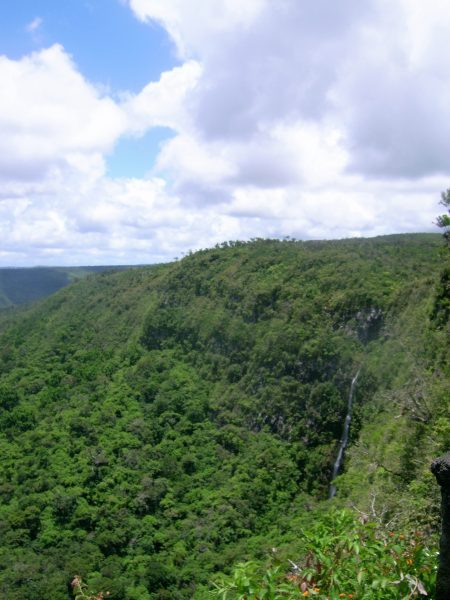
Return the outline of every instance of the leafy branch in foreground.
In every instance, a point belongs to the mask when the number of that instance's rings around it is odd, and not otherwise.
[[[309,596],[324,600],[336,600],[340,598],[357,598],[361,600],[409,599],[432,596],[435,588],[436,564],[436,552],[425,546],[420,533],[416,532],[409,535],[386,531],[378,525],[370,522],[362,523],[354,513],[345,510],[328,513],[319,518],[310,531],[302,533],[303,545],[302,559],[295,563],[290,561],[292,569],[288,573],[278,565],[263,571],[253,562],[239,564],[230,576],[221,578],[210,593],[210,597],[222,600],[288,600]]]
[[[217,598],[221,600],[245,600],[248,598],[255,598],[259,600],[280,600],[285,598],[298,597],[298,593],[299,589],[295,581],[291,582],[288,576],[285,575],[280,565],[262,572],[254,561],[242,563],[238,563],[231,576],[222,578],[220,581],[213,583],[215,589],[210,592],[210,598]]]
[[[448,209],[448,214],[441,215],[437,217],[436,224],[440,227],[444,229],[444,237],[447,243],[448,248],[450,249],[450,188],[443,192],[442,191],[440,204]]]
[[[75,600],[103,600],[110,595],[110,591],[104,592],[95,593],[88,591],[88,586],[84,583],[79,575],[75,575],[70,585],[71,585],[74,595]]]

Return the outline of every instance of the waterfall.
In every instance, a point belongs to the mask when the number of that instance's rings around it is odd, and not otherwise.
[[[348,398],[347,409],[347,413],[345,418],[342,436],[339,444],[339,448],[335,463],[334,463],[331,480],[329,491],[329,497],[330,499],[334,497],[336,493],[336,487],[333,483],[339,472],[343,463],[344,453],[347,446],[352,415],[353,399],[354,391],[360,371],[358,368],[357,374],[352,379]]]

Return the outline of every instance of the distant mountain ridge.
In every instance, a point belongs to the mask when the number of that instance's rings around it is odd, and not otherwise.
[[[107,271],[124,270],[127,266],[82,266],[78,267],[0,267],[0,309],[32,302],[48,296],[71,283],[92,274]]]

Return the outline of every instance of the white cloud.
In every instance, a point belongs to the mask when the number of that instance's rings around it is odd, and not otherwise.
[[[359,33],[357,44],[360,51],[348,59],[342,69],[342,76],[333,91],[337,112],[346,130],[347,144],[351,154],[350,168],[371,177],[406,178],[413,179],[436,174],[449,174],[450,128],[450,58],[446,50],[448,32],[450,28],[450,5],[439,0],[433,1],[426,7],[421,2],[400,0],[395,3],[377,2],[377,12],[371,23],[367,23]]]
[[[165,26],[185,55],[196,57],[203,67],[202,75],[188,98],[194,130],[206,141],[213,139],[224,145],[243,139],[245,145],[270,147],[273,137],[272,131],[282,120],[287,129],[299,121],[311,121],[324,132],[323,143],[324,153],[328,153],[329,128],[340,133],[341,146],[348,154],[348,165],[355,171],[378,177],[418,177],[449,170],[447,159],[450,141],[449,55],[446,51],[450,14],[448,3],[438,0],[424,6],[421,2],[374,0],[357,5],[349,0],[334,5],[322,0],[286,1],[282,3],[273,3],[263,0],[245,3],[245,11],[238,8],[242,3],[222,0],[216,3],[197,0],[194,7],[179,0],[130,0],[130,5],[141,19],[156,19]]]
[[[40,17],[35,17],[32,21],[27,24],[25,29],[30,33],[33,33],[37,31],[41,26],[44,20]]]
[[[193,60],[189,60],[182,65],[162,74],[159,82],[150,82],[139,94],[125,98],[123,107],[129,121],[128,128],[137,133],[143,133],[152,126],[163,126],[178,130],[186,129],[189,125],[189,117],[184,103],[187,95],[194,90],[201,75],[201,66]]]
[[[61,46],[56,45],[16,61],[0,55],[0,77],[3,83],[0,98],[0,178],[8,180],[43,180],[49,171],[80,171],[86,178],[93,169],[95,176],[100,175],[104,155],[112,150],[120,136],[129,133],[141,134],[154,125],[179,128],[186,119],[184,115],[183,100],[187,92],[194,86],[199,74],[199,66],[192,61],[163,74],[160,81],[151,83],[138,94],[125,96],[119,103],[88,82],[78,70],[72,59]]]
[[[171,0],[167,2],[159,0],[128,0],[130,7],[142,21],[154,20],[160,23],[168,32],[175,42],[179,53],[184,58],[198,54],[203,56],[205,47],[213,49],[218,36],[223,36],[237,29],[245,29],[251,26],[256,16],[265,8],[266,0],[216,0],[212,2],[201,0]]]
[[[0,230],[3,261],[72,263],[145,262],[168,259],[185,251],[231,239],[261,236],[339,237],[432,229],[440,190],[447,187],[450,174],[450,55],[446,49],[450,20],[450,9],[444,0],[433,0],[425,5],[419,0],[381,0],[329,2],[325,0],[245,0],[127,0],[138,19],[159,22],[173,38],[183,63],[144,87],[139,94],[115,97],[89,83],[63,47],[56,45],[18,60],[0,57],[0,184]],[[164,143],[148,179],[111,179],[105,176],[106,159],[122,136],[141,136],[155,126],[171,127],[175,136]],[[40,29],[41,21],[27,26],[31,32]]]
[[[105,175],[105,158],[122,135],[140,135],[153,126],[181,127],[185,119],[183,97],[194,86],[199,70],[193,60],[163,75],[160,81],[151,83],[136,95],[127,95],[117,101],[89,83],[78,70],[72,59],[61,46],[56,45],[18,60],[0,56],[0,77],[3,83],[0,99],[0,227],[3,261],[43,263],[56,260],[63,263],[90,262],[90,255],[94,262],[146,262],[167,257],[176,241],[175,224],[186,220],[177,207],[178,201],[167,193],[164,181],[157,178],[146,180],[109,179]],[[174,240],[169,244],[159,240],[164,231]]]
[[[185,97],[191,120],[163,150],[158,165],[171,176],[174,191],[191,204],[235,207],[236,198],[248,197],[255,217],[258,211],[256,198],[267,194],[289,214],[295,202],[315,207],[302,212],[297,233],[303,236],[320,230],[322,236],[339,235],[432,228],[428,205],[435,205],[438,193],[450,174],[450,57],[446,49],[450,20],[450,7],[444,0],[435,0],[425,6],[418,0],[371,0],[366,3],[286,0],[280,4],[262,0],[247,3],[241,12],[242,2],[196,0],[195,7],[180,0],[128,0],[140,20],[156,20],[167,29],[185,60],[194,57],[202,68],[195,85]],[[420,180],[437,184],[419,196],[415,191]],[[289,234],[289,220],[273,225]],[[396,213],[409,202],[408,220]],[[402,190],[392,200],[396,181],[401,182]],[[373,201],[373,210],[366,210],[367,193]],[[320,228],[314,224],[326,215],[327,219]],[[337,228],[330,224],[347,220]],[[263,215],[265,208],[261,205],[258,213]]]
[[[11,60],[4,56],[0,57],[0,77],[3,83],[0,98],[0,178],[10,180],[42,180],[53,168],[59,171],[75,166],[81,155],[95,158],[109,150],[125,127],[125,118],[117,106],[109,97],[102,97],[98,91],[84,79],[62,47],[55,45],[41,52],[37,52],[18,61]]]

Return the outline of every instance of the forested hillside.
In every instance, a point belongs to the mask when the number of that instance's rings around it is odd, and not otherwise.
[[[86,267],[44,267],[22,268],[0,268],[0,309],[32,302],[45,297],[53,293],[71,283],[93,273],[97,273],[109,270],[115,270],[125,268],[121,267],[88,266]]]
[[[443,266],[440,236],[416,234],[333,242],[258,241],[228,243],[214,249],[196,252],[173,264],[102,274],[77,282],[29,308],[14,310],[0,326],[0,597],[14,600],[71,598],[70,581],[79,574],[92,590],[108,592],[114,600],[198,599],[212,597],[237,598],[246,585],[288,585],[299,594],[335,598],[343,593],[360,598],[403,598],[402,586],[432,585],[432,556],[422,548],[434,546],[438,524],[438,492],[429,472],[429,461],[450,446],[447,300],[438,283]],[[349,441],[343,473],[336,481],[337,496],[328,501],[330,479],[346,417],[351,380],[358,371]],[[326,561],[337,562],[345,555],[351,579],[331,582],[327,591],[318,581],[327,571]],[[409,580],[393,583],[395,569],[388,564],[384,575],[372,580],[369,575],[377,562],[382,570],[385,552],[391,561],[397,554],[401,572],[418,567]],[[307,581],[296,568],[286,577],[293,562],[312,572]],[[253,561],[227,577],[236,562]],[[397,549],[385,551],[391,532]],[[364,555],[364,539],[371,555]]]

